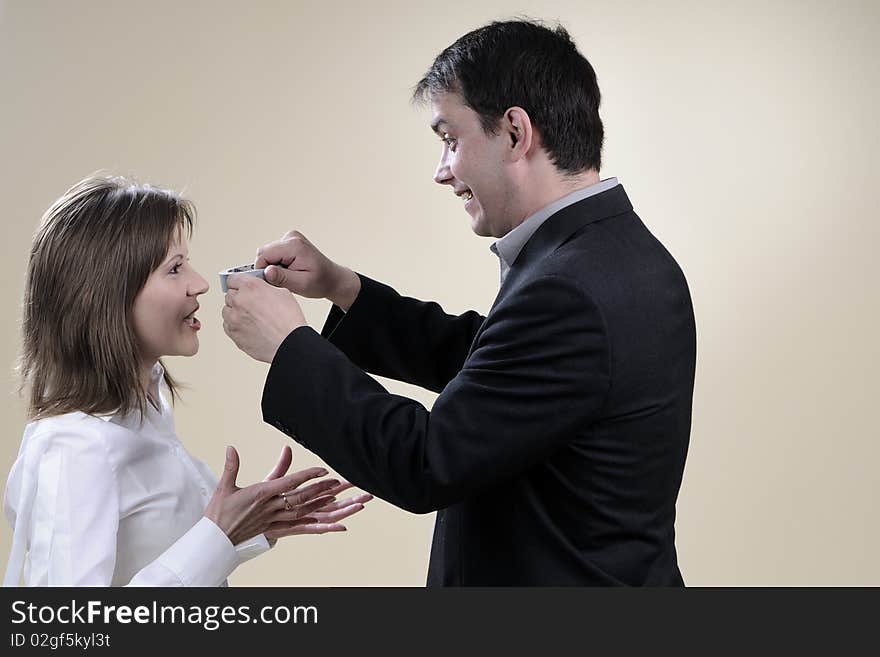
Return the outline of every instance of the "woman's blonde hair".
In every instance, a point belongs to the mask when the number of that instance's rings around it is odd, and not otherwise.
[[[19,367],[23,385],[30,388],[28,413],[32,420],[77,411],[89,414],[126,413],[136,409],[144,415],[148,397],[139,375],[140,354],[132,323],[132,304],[153,270],[159,266],[176,238],[184,234],[191,236],[196,213],[193,204],[172,191],[139,184],[126,178],[92,176],[74,185],[48,209],[35,236],[28,263],[23,304],[23,347]],[[167,372],[165,377],[174,400],[176,384]]]

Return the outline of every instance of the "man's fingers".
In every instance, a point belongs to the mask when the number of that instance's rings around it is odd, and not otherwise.
[[[304,243],[300,238],[303,237],[296,231],[291,231],[280,240],[275,241],[258,248],[256,258],[254,264],[254,268],[264,268],[270,265],[279,265],[286,267],[292,263],[303,247]]]
[[[279,459],[272,471],[268,474],[264,480],[265,481],[276,479],[284,475],[289,470],[293,459],[291,447],[285,445],[282,449]]]
[[[227,303],[230,299],[234,301],[236,291],[246,289],[263,283],[260,279],[254,276],[240,273],[227,275]],[[227,305],[233,305],[231,302]]]
[[[236,489],[236,480],[240,465],[239,455],[233,446],[228,446],[226,450],[226,458],[222,475],[218,483],[218,488],[225,489]]]
[[[283,287],[288,289],[292,283],[289,270],[272,264],[265,269],[264,274],[267,282],[277,287]]]
[[[304,294],[313,272],[307,269],[305,265],[298,269],[298,262],[294,262],[287,268],[283,268],[276,266],[267,267],[264,273],[267,282],[276,287],[283,288],[295,294]]]

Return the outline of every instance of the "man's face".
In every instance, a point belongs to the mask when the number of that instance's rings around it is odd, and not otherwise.
[[[501,238],[510,231],[514,218],[511,211],[514,189],[508,173],[507,152],[507,136],[501,132],[497,135],[487,135],[482,128],[478,114],[464,104],[460,95],[456,93],[442,93],[431,96],[432,115],[431,127],[443,142],[441,157],[433,179],[439,184],[449,185],[464,204],[464,208],[471,218],[472,229],[477,235]]]

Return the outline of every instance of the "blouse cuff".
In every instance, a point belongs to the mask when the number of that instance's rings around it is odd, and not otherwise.
[[[242,542],[234,546],[236,552],[240,563],[243,563],[269,550],[271,547],[267,539],[262,533],[250,539]]]
[[[202,587],[215,587],[221,585],[224,581],[240,563],[239,556],[226,534],[212,521],[206,517],[202,517],[191,529],[159,557],[158,562],[175,574],[183,586]]]

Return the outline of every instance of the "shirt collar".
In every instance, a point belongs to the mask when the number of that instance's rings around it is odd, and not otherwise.
[[[501,264],[501,278],[503,282],[507,272],[513,264],[525,245],[543,223],[554,214],[566,207],[587,198],[601,193],[613,188],[619,184],[618,179],[613,177],[577,190],[547,205],[528,217],[520,224],[490,246],[490,250],[498,256]]]
[[[160,393],[160,385],[164,378],[165,371],[161,364],[157,361],[154,365],[151,371],[150,381],[148,389],[149,394],[155,399],[159,401],[164,410],[165,404],[162,396]],[[115,420],[122,420],[123,416],[117,410],[104,414],[96,414],[95,416],[107,422]],[[148,409],[151,408],[148,401]]]

